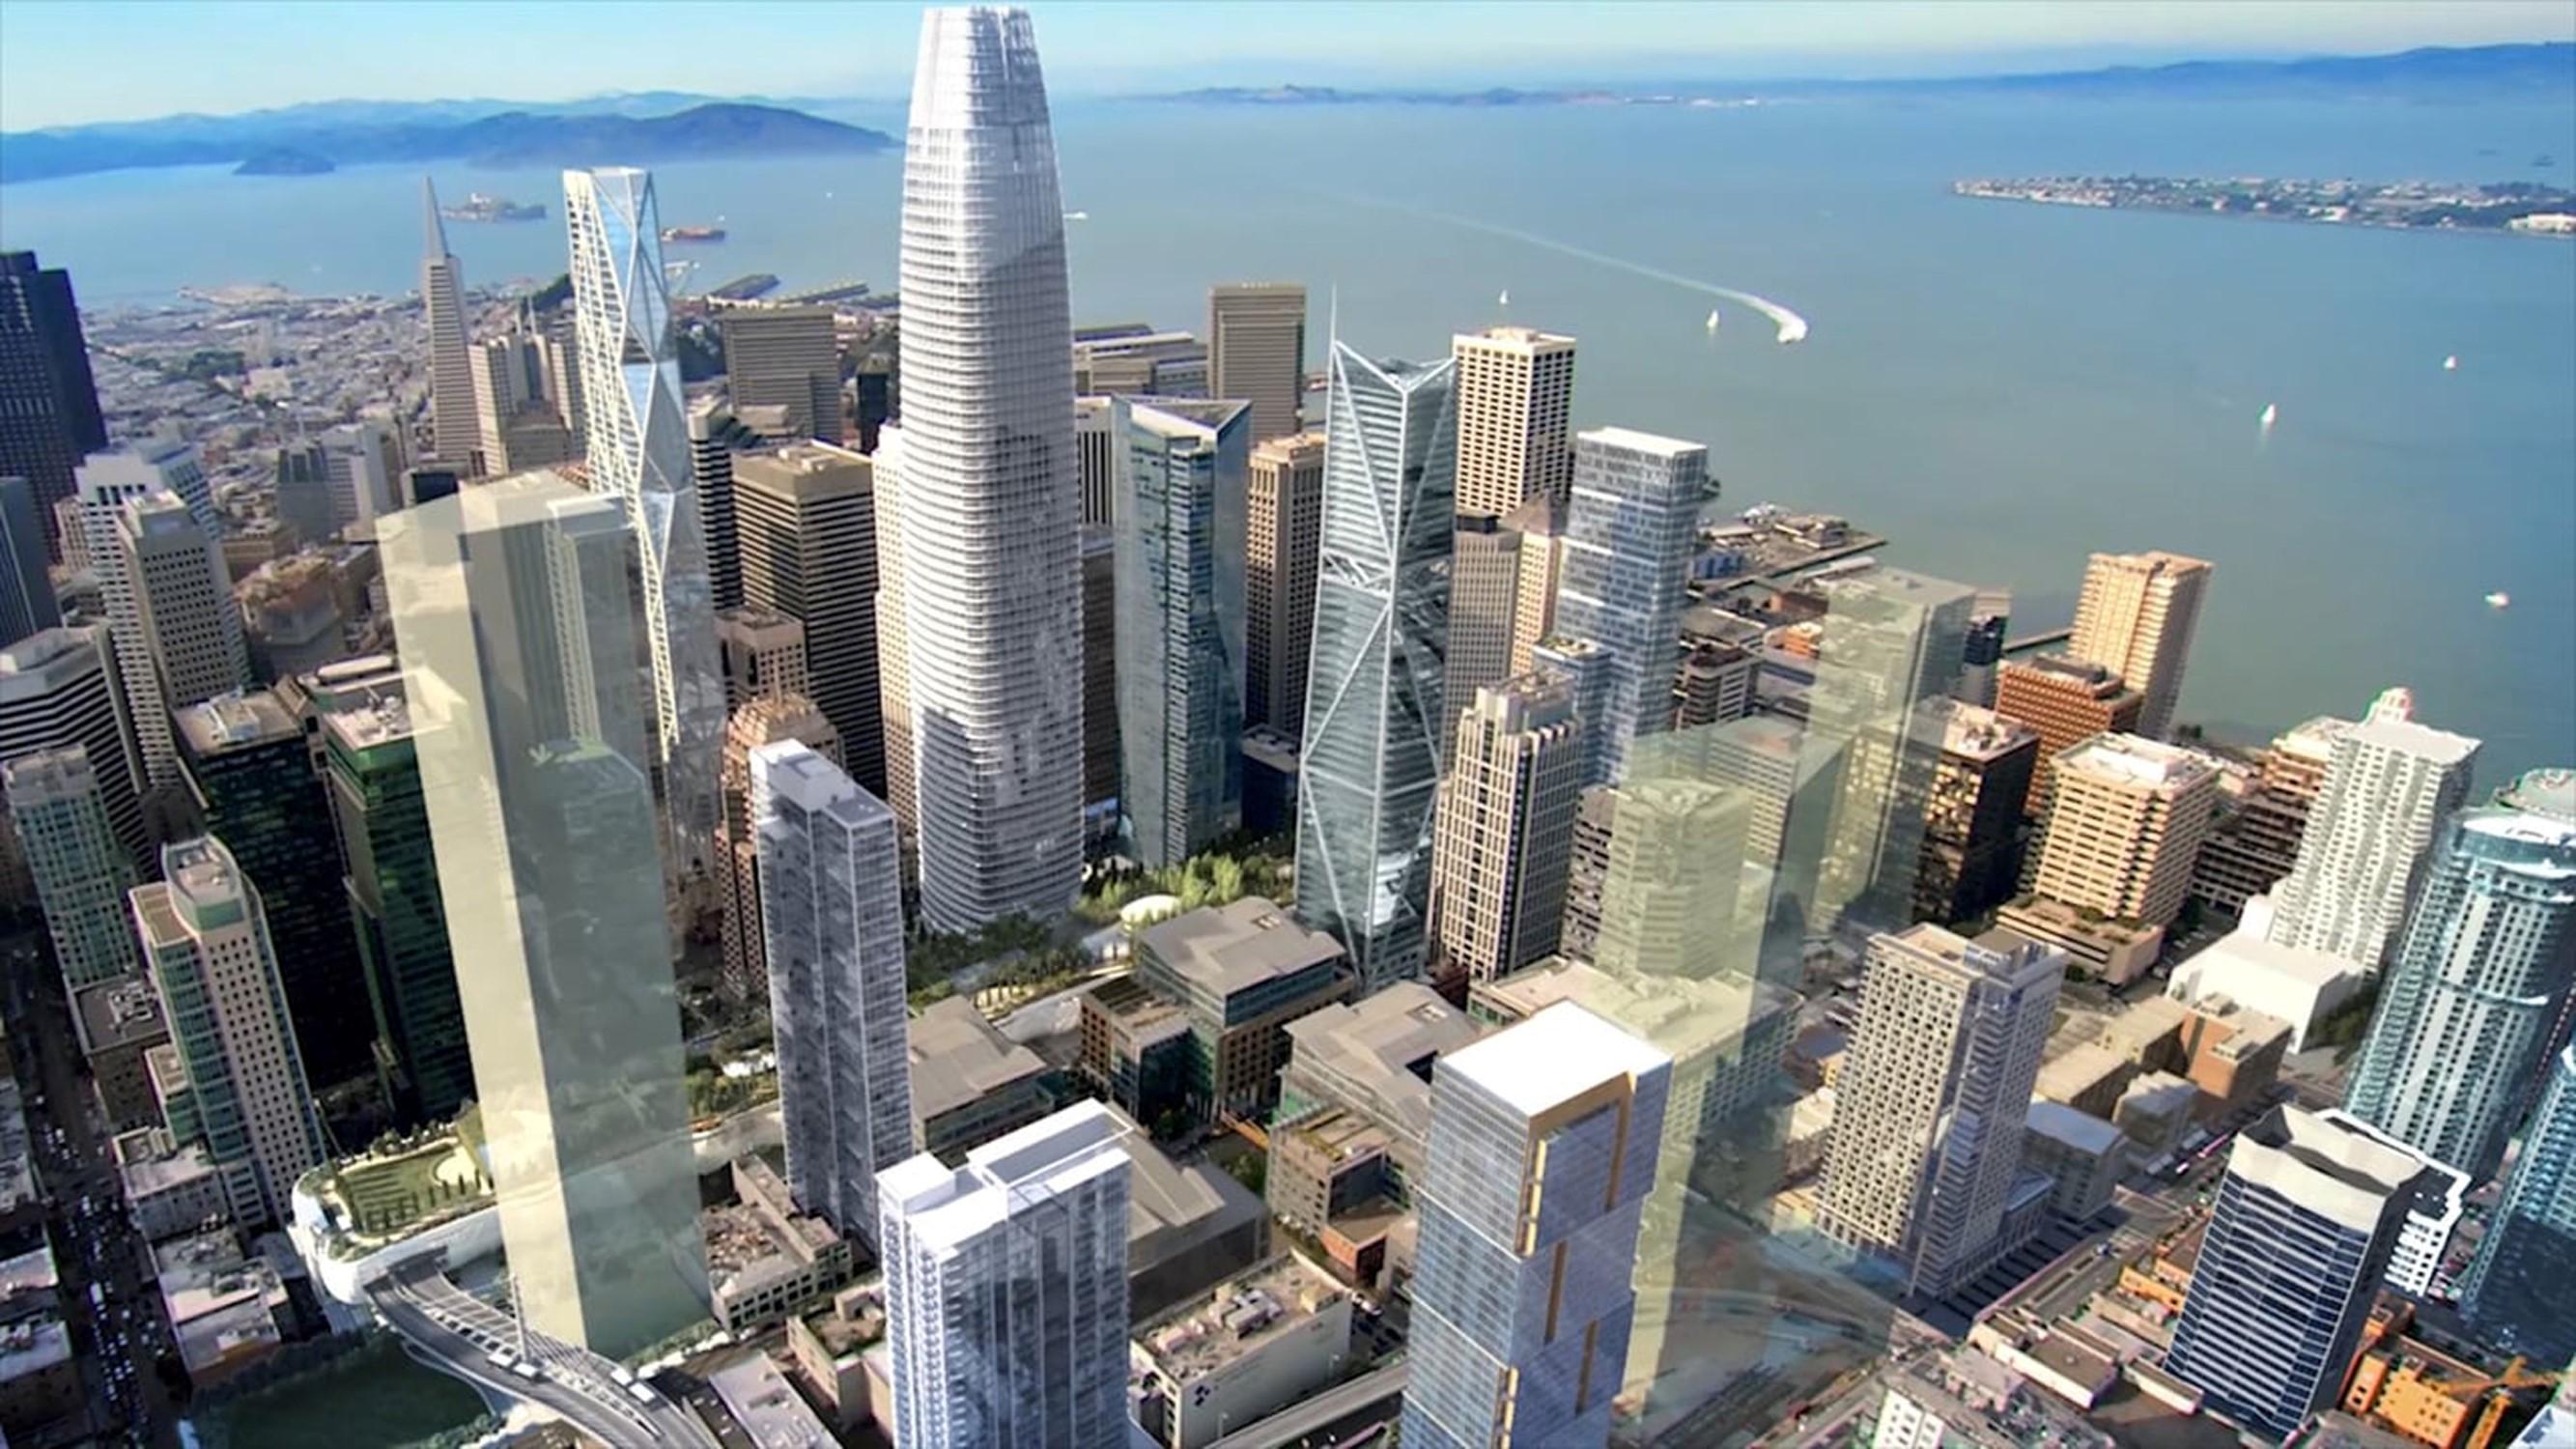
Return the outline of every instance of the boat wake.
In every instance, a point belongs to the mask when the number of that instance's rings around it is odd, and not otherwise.
[[[1640,262],[1585,248],[1527,231],[1467,217],[1354,194],[1343,199],[1501,237],[1555,253],[1735,303],[1761,314],[1775,326],[1776,341],[1784,345],[1804,341],[1810,334],[1809,321],[1785,305],[1753,293],[1686,276]]]

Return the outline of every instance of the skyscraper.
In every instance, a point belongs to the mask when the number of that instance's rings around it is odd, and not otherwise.
[[[1506,516],[1502,524],[1519,537],[1509,674],[1528,673],[1537,644],[1557,634],[1556,607],[1565,558],[1567,499],[1551,494],[1534,497]]]
[[[221,1176],[233,1221],[246,1230],[285,1221],[291,1192],[300,1175],[325,1159],[325,1142],[281,989],[259,891],[217,839],[201,837],[164,847],[161,881],[138,886],[130,894],[131,911],[186,1077],[196,1133]]]
[[[1429,365],[1371,362],[1337,339],[1332,345],[1328,434],[1299,807],[1296,911],[1307,924],[1343,940],[1365,993],[1421,974],[1425,963],[1431,839],[1442,760],[1438,759],[1456,442],[1449,360]]]
[[[2132,555],[2092,554],[2082,583],[2069,654],[2117,673],[2144,697],[2137,733],[2158,741],[2169,733],[2211,568],[2207,562],[2160,551]]]
[[[2333,738],[2353,726],[2347,721],[2318,716],[2276,737],[2260,755],[2254,787],[2233,811],[2215,823],[2195,875],[2194,893],[2229,914],[2241,914],[2249,897],[2267,893],[2295,866],[2310,816],[2330,765]]]
[[[1915,883],[1915,918],[1945,924],[1974,919],[2016,895],[2024,853],[2021,807],[2039,754],[2039,736],[2026,725],[1975,705],[1954,702],[1946,714],[1941,752],[1926,813],[1923,851]]]
[[[771,1015],[776,1035],[788,1182],[799,1205],[874,1246],[881,1231],[876,1174],[913,1154],[899,848],[892,812],[801,741],[758,746],[749,759]]]
[[[2561,771],[2529,774],[2521,784],[2530,806],[2495,805],[2464,810],[2447,821],[2382,984],[2377,1012],[2347,1085],[2346,1106],[2358,1117],[2435,1160],[2482,1180],[2494,1174],[2532,1080],[2541,1073],[2576,973],[2576,778]]]
[[[966,930],[1017,911],[1048,919],[1067,909],[1077,889],[1083,846],[1080,562],[1063,222],[1043,79],[1029,15],[1019,9],[959,8],[925,12],[910,112],[902,221],[904,582],[923,917],[939,930]]]
[[[1138,860],[1151,869],[1176,864],[1239,827],[1245,606],[1246,491],[1249,413],[1243,403],[1118,397],[1112,399],[1116,494],[1114,562],[1117,713],[1122,767],[1118,794]]]
[[[1088,1099],[975,1148],[955,1170],[924,1152],[882,1170],[878,1183],[895,1449],[1046,1449],[1123,1443],[1127,1433],[1128,1232],[1131,1162],[1120,1141],[1126,1128],[1107,1107]]]
[[[2438,1174],[2406,1154],[2292,1105],[2275,1109],[2235,1138],[2165,1366],[2206,1396],[2208,1407],[2259,1433],[2286,1438],[2333,1397],[2408,1211],[2423,1192],[2438,1192]]]
[[[728,724],[721,775],[722,796],[716,871],[722,914],[721,930],[723,955],[720,984],[727,999],[737,1004],[764,1001],[769,997],[758,879],[753,752],[780,741],[797,741],[838,769],[843,748],[840,736],[808,697],[780,692],[756,698],[735,712]]]
[[[1628,1353],[1636,1299],[1630,1283],[1644,1200],[1656,1181],[1673,1059],[1579,1005],[1565,1002],[1441,1058],[1433,1082],[1428,1156],[1417,1194],[1420,1234],[1401,1441],[1430,1449],[1477,1449],[1500,1442],[1542,1444],[1564,1449],[1605,1445]]]
[[[843,439],[839,357],[832,308],[824,306],[729,307],[717,315],[724,349],[728,393],[734,408],[776,406],[783,409],[789,435],[838,445]]]
[[[468,351],[477,418],[479,471],[486,476],[501,476],[571,461],[582,449],[549,394],[544,340],[531,331],[516,330],[474,343]]]
[[[1460,514],[1507,515],[1533,496],[1545,494],[1561,502],[1569,497],[1575,468],[1568,427],[1575,358],[1575,339],[1520,327],[1498,326],[1452,338],[1459,434],[1457,504]]]
[[[754,605],[720,609],[715,619],[719,653],[724,675],[728,716],[756,698],[793,694],[811,698],[811,683],[802,622],[782,612]]]
[[[1081,522],[1086,526],[1104,526],[1114,522],[1114,449],[1109,396],[1081,396],[1076,399],[1076,443],[1078,476],[1082,499]]]
[[[2323,786],[2302,840],[2297,863],[2273,894],[2274,912],[2266,938],[2275,944],[2315,949],[2375,972],[2398,932],[2441,825],[2466,799],[2480,742],[2415,723],[2412,692],[2395,687],[2376,698],[2363,722],[2335,737]]]
[[[354,959],[351,916],[328,796],[312,770],[309,744],[300,721],[268,690],[211,699],[176,711],[174,721],[184,774],[205,832],[224,841],[242,872],[265,885],[261,893],[269,940],[310,1083],[320,1090],[373,1072],[370,1043],[376,1034],[364,977]]]
[[[536,474],[466,490],[388,519],[381,545],[446,918],[458,981],[506,1249],[527,1321],[540,1332],[614,1356],[645,1346],[704,1316],[706,1287],[682,1081],[683,1055],[664,915],[650,779],[649,732],[630,582],[632,538],[618,502]]]
[[[1557,950],[1580,778],[1582,742],[1569,688],[1555,676],[1534,673],[1476,691],[1463,709],[1450,771],[1442,784],[1434,852],[1439,939],[1449,974],[1476,982],[1511,973]]]
[[[159,441],[90,457],[78,470],[80,511],[91,565],[97,573],[114,642],[113,653],[130,717],[141,774],[135,784],[144,796],[175,783],[177,766],[161,675],[145,625],[138,594],[119,540],[127,502],[165,488],[186,502],[207,539],[217,537],[219,527],[208,483],[192,444]]]
[[[1521,538],[1493,514],[1462,513],[1457,516],[1452,546],[1448,629],[1444,657],[1443,696],[1448,705],[1441,718],[1440,751],[1445,761],[1453,751],[1460,712],[1479,690],[1508,680]]]
[[[127,907],[127,893],[136,884],[135,868],[111,829],[98,777],[83,746],[75,743],[8,759],[0,766],[10,824],[26,860],[66,988],[76,988],[133,973],[141,964]]]
[[[481,437],[474,404],[469,321],[464,308],[461,268],[448,247],[432,181],[423,176],[424,249],[421,286],[427,328],[430,388],[429,407],[433,450],[441,462],[470,469]]]
[[[685,427],[677,349],[660,249],[658,210],[649,172],[619,167],[564,173],[573,298],[588,425],[585,456],[594,492],[619,501],[626,510],[640,561],[645,635],[651,666],[656,775],[669,831],[667,866],[677,879],[695,876],[710,864],[717,802],[716,763],[724,720],[712,620],[712,592]]]
[[[35,252],[0,252],[0,400],[0,476],[24,477],[32,485],[39,526],[48,532],[58,556],[62,548],[55,506],[74,493],[74,472],[84,457],[107,447],[107,433],[97,399],[79,312],[67,271],[41,268]]]
[[[742,553],[733,487],[733,464],[738,454],[764,447],[767,442],[718,396],[710,395],[695,400],[688,409],[687,419],[692,475],[700,509],[713,605],[719,612],[742,603]]]
[[[13,643],[41,629],[54,627],[62,621],[47,569],[48,545],[45,521],[36,505],[31,483],[23,477],[0,476],[0,644]],[[40,511],[50,517],[50,509]]]
[[[879,712],[884,753],[885,799],[894,812],[904,847],[907,884],[914,880],[917,868],[918,822],[917,757],[909,681],[909,633],[905,609],[900,458],[903,430],[892,422],[880,427],[877,451],[872,456],[877,468],[873,498],[879,584],[875,594]]]
[[[1573,480],[1555,622],[1557,634],[1589,641],[1604,651],[1606,672],[1600,712],[1584,720],[1589,754],[1586,783],[1609,783],[1624,775],[1634,738],[1668,729],[1679,625],[1699,508],[1709,488],[1704,446],[1621,428],[1598,428],[1577,435],[1574,445]]]
[[[2521,1149],[2463,1283],[2461,1306],[2470,1323],[2487,1339],[2516,1352],[2551,1361],[2576,1356],[2576,1321],[2566,1312],[2568,1284],[2576,1279],[2576,1042],[2554,1053],[2536,1108],[2524,1130]]]
[[[109,629],[102,623],[43,630],[0,649],[0,759],[78,745],[86,752],[113,834],[137,870],[158,859],[149,842],[140,802],[140,759],[122,689],[116,675]]]
[[[2035,881],[2038,895],[2112,918],[2160,927],[2170,924],[2182,910],[2195,862],[2217,806],[2220,778],[2216,762],[2195,752],[2130,735],[2106,734],[2059,754],[2055,762],[2056,788]]]
[[[1306,290],[1302,283],[1227,283],[1211,287],[1209,303],[1209,392],[1213,397],[1246,400],[1252,405],[1251,427],[1254,444],[1298,433],[1304,386]]]
[[[1299,433],[1260,442],[1251,453],[1247,504],[1245,726],[1267,726],[1293,739],[1302,733],[1315,592],[1315,570],[1324,481],[1324,441],[1321,433]]]
[[[325,429],[319,436],[334,521],[340,530],[368,523],[405,505],[398,492],[405,467],[400,445],[391,428],[381,422],[364,420]],[[473,477],[471,458],[452,466]]]
[[[1975,943],[1934,925],[1923,924],[1871,939],[1858,1019],[1838,1088],[1816,1223],[1829,1238],[1894,1258],[1909,1291],[1931,1297],[1946,1295],[2014,1245],[2000,1240],[2007,1202],[2019,1173],[2025,1119],[2067,963],[2063,954],[2002,933]]]
[[[174,712],[212,697],[245,689],[251,678],[247,646],[216,542],[199,524],[192,508],[175,494],[164,489],[129,500],[118,520],[119,567],[133,593],[138,629],[161,685],[158,707]]]
[[[885,732],[882,720],[880,608],[879,472],[870,459],[829,443],[805,442],[734,457],[733,491],[739,531],[743,603],[788,616],[803,625],[807,692],[840,734],[843,764],[861,787],[877,793],[886,786]]]

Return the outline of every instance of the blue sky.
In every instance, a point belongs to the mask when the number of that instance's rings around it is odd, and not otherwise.
[[[2208,57],[2364,53],[2417,46],[2576,38],[2576,7],[2565,0],[2264,0],[2095,3],[2091,0],[1818,0],[1814,3],[1312,3],[1040,3],[1033,4],[1053,89],[1064,95],[1271,81],[1476,83],[1584,79],[1949,74]],[[645,88],[788,96],[896,96],[907,85],[918,11],[901,4],[578,0],[322,3],[7,0],[0,4],[0,130],[193,112],[226,113],[312,100],[493,97],[547,101]]]

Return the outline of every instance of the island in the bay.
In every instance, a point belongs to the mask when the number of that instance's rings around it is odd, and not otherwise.
[[[547,214],[543,204],[521,203],[480,192],[472,192],[462,204],[441,206],[440,213],[443,219],[474,223],[518,222],[542,220]]]
[[[2468,229],[2576,236],[2576,192],[2525,182],[2488,183],[2380,182],[2262,178],[2181,178],[2132,175],[1962,179],[1951,187],[1961,196],[2096,208],[2125,208],[2408,229]]]

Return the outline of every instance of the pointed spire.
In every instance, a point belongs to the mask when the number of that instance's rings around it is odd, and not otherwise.
[[[443,227],[443,222],[431,178],[424,174],[423,180],[424,226],[425,261],[437,261],[450,256]]]

